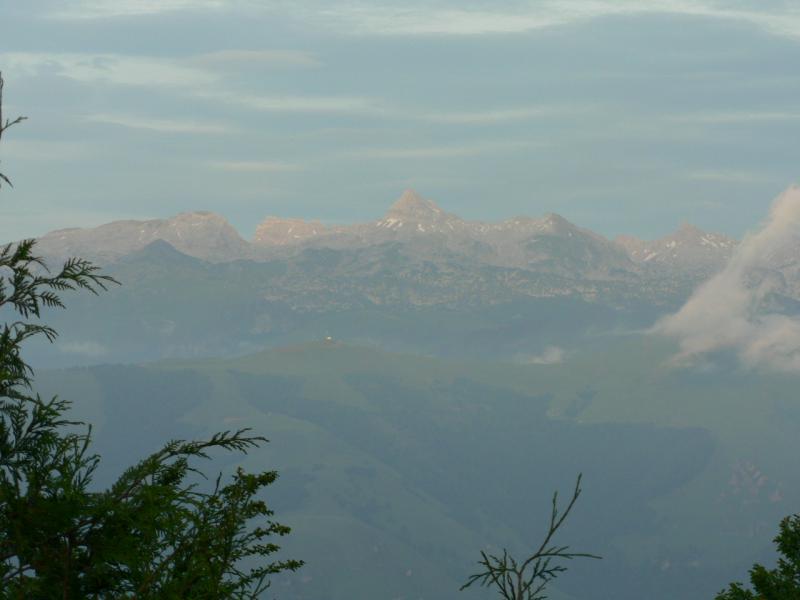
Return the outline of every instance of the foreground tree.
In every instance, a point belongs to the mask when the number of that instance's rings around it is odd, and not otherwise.
[[[776,568],[770,570],[756,563],[750,571],[750,580],[753,590],[746,590],[741,583],[734,583],[716,596],[716,600],[797,600],[800,596],[800,514],[784,518],[780,524],[779,533],[774,540],[781,555]]]
[[[1,141],[4,132],[11,127],[25,120],[27,117],[19,116],[12,120],[8,119],[3,120],[2,104],[3,98],[3,81],[2,74],[0,71],[0,139]],[[4,183],[11,186],[10,180],[0,171],[0,187]]]
[[[537,549],[529,557],[518,561],[503,548],[502,555],[491,555],[481,550],[480,570],[469,577],[467,581],[461,588],[461,591],[475,584],[484,587],[493,588],[504,600],[544,600],[548,597],[545,592],[548,584],[567,569],[560,561],[582,558],[600,559],[601,557],[592,554],[571,552],[568,546],[560,546],[553,543],[553,538],[573,508],[581,493],[581,475],[579,475],[571,499],[563,513],[559,514],[558,501],[558,491],[553,494],[551,513],[547,534]]]
[[[90,484],[101,459],[90,451],[91,428],[66,416],[70,403],[59,398],[43,399],[32,391],[33,371],[21,355],[24,341],[39,335],[54,341],[57,332],[40,322],[42,308],[64,308],[60,293],[79,288],[96,294],[115,282],[86,260],[70,259],[53,275],[35,252],[35,240],[27,240],[0,248],[0,314],[9,315],[0,332],[0,598],[205,598],[258,598],[269,585],[269,575],[301,567],[299,560],[271,561],[271,557],[279,548],[270,539],[288,534],[290,529],[272,520],[272,512],[259,496],[262,489],[275,481],[277,474],[271,471],[251,475],[239,469],[226,484],[220,477],[204,486],[194,463],[216,449],[245,452],[267,441],[244,430],[220,433],[204,441],[173,441],[124,472],[109,490],[93,491]],[[3,130],[20,119],[2,124]]]

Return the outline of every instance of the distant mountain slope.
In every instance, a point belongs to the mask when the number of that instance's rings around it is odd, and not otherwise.
[[[213,262],[223,262],[250,256],[250,246],[223,217],[210,212],[182,213],[172,218],[143,221],[130,220],[113,222],[90,229],[73,228],[53,231],[39,239],[38,251],[45,256],[56,258],[79,256],[91,259],[101,263],[111,262],[138,250],[157,240],[165,241],[183,253]]]
[[[326,229],[323,224],[316,222],[308,222],[301,219],[285,219],[277,217],[268,217],[259,224],[254,235],[254,244],[268,246],[287,246],[305,242],[314,237],[325,233]]]
[[[444,252],[436,263],[406,255],[402,245],[391,243],[349,250],[306,248],[292,256],[265,261],[237,261],[213,264],[181,253],[166,242],[156,241],[104,268],[123,284],[100,296],[77,295],[68,299],[69,311],[48,311],[46,318],[61,334],[55,345],[33,342],[29,356],[39,365],[73,365],[103,361],[124,362],[173,357],[220,356],[298,341],[318,340],[330,334],[339,339],[443,356],[491,356],[496,359],[538,354],[550,346],[568,347],[620,331],[647,327],[664,311],[678,306],[637,300],[636,283],[573,280],[561,276],[525,270],[473,265]]]
[[[727,263],[738,244],[736,240],[720,234],[707,233],[689,224],[685,223],[675,232],[658,240],[649,242],[628,236],[621,236],[616,239],[616,243],[625,249],[632,260],[655,273],[667,270],[673,274],[679,273],[694,274],[703,277],[718,271]]]
[[[704,600],[769,549],[777,521],[800,503],[800,483],[793,475],[800,446],[796,378],[737,372],[677,371],[664,366],[673,348],[650,338],[636,336],[571,354],[563,364],[540,365],[460,364],[328,342],[290,346],[235,359],[161,363],[144,367],[109,366],[37,373],[38,391],[75,400],[77,416],[91,420],[106,469],[98,475],[103,480],[168,439],[202,436],[221,429],[252,427],[272,442],[243,461],[248,469],[278,469],[281,477],[266,495],[281,521],[293,526],[294,534],[279,541],[289,553],[308,560],[298,576],[276,581],[276,595],[287,600],[349,600],[353,598],[419,598],[443,600],[484,597],[457,592],[482,549],[508,545],[514,552],[531,546],[545,526],[552,489],[566,490],[579,470],[585,474],[585,492],[560,542],[604,556],[602,562],[573,562],[557,588],[574,598],[588,600]],[[225,458],[219,465],[231,470],[238,463]]]

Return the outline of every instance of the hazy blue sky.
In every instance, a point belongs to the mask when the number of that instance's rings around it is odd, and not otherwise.
[[[739,235],[765,215],[769,202],[800,175],[800,6],[797,2],[684,0],[476,1],[154,0],[0,1],[0,67],[6,79],[6,115],[25,114],[30,120],[9,132],[0,149],[3,170],[14,179],[15,189],[0,192],[0,239],[15,239],[66,226],[94,225],[114,219],[164,217],[186,210],[211,210],[223,214],[247,237],[265,215],[315,217],[332,223],[376,219],[404,188],[412,187],[450,211],[469,218],[498,220],[520,214],[537,215],[551,211],[610,236],[625,232],[656,238],[687,220],[705,228]]]

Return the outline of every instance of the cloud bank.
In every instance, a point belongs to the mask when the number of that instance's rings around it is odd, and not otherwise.
[[[236,131],[234,127],[225,123],[180,119],[159,119],[123,114],[99,113],[85,116],[85,120],[89,122],[113,125],[133,129],[139,129],[164,133],[197,134],[227,134]]]
[[[610,17],[674,15],[726,21],[748,25],[772,35],[797,39],[800,35],[800,11],[788,3],[739,3],[735,5],[725,0],[652,0],[645,2],[638,0],[525,0],[514,2],[483,3],[471,4],[446,0],[419,2],[349,2],[334,4],[306,0],[292,4],[292,11],[343,34],[376,36],[383,35],[433,35],[464,36],[526,33],[566,25]],[[238,6],[243,8],[247,4],[240,0]]]
[[[681,351],[675,362],[686,364],[706,353],[723,350],[734,351],[744,366],[782,371],[800,371],[800,318],[779,313],[772,308],[775,295],[798,273],[796,251],[800,242],[800,187],[791,187],[774,202],[768,218],[759,230],[745,238],[724,270],[702,285],[679,311],[656,324],[654,332],[679,339]]]
[[[215,14],[262,14],[291,16],[304,22],[312,21],[323,27],[344,35],[453,35],[457,36],[509,34],[524,33],[604,17],[651,15],[676,15],[729,21],[748,25],[773,35],[800,39],[800,11],[789,2],[731,2],[727,0],[564,0],[518,0],[514,2],[467,3],[450,0],[371,1],[357,0],[336,3],[320,0],[296,0],[292,2],[266,2],[254,0],[66,0],[45,11],[47,17],[65,20],[89,20],[157,16],[177,12],[203,12]]]

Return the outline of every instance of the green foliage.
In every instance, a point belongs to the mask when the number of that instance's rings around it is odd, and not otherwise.
[[[266,590],[271,574],[301,567],[300,560],[271,561],[265,559],[280,549],[269,538],[289,534],[289,528],[272,520],[272,512],[258,495],[278,477],[273,470],[253,475],[240,470],[224,485],[221,476],[206,486],[193,461],[209,458],[212,449],[245,452],[267,441],[244,430],[218,433],[206,441],[172,441],[125,472],[107,491],[94,491],[90,485],[101,458],[90,452],[91,428],[65,417],[71,403],[57,397],[47,400],[32,392],[33,372],[21,353],[24,342],[39,335],[53,341],[57,332],[39,322],[43,308],[63,308],[61,292],[83,288],[95,294],[117,281],[100,273],[88,260],[70,259],[52,276],[41,258],[34,254],[35,240],[26,240],[0,249],[0,311],[12,318],[0,328],[0,598],[256,598]]]
[[[223,486],[219,477],[210,491],[201,491],[196,483],[186,482],[194,470],[189,459],[208,457],[207,451],[215,448],[244,451],[265,441],[241,431],[220,433],[203,442],[172,442],[125,472],[109,490],[94,493],[88,488],[100,457],[89,453],[90,432],[64,432],[75,424],[62,418],[69,403],[55,398],[47,402],[38,397],[7,399],[0,408],[0,597],[7,598],[126,598],[257,598],[269,585],[268,576],[286,569],[297,569],[302,563],[290,560],[265,563],[261,560],[279,549],[268,537],[288,534],[290,529],[271,520],[272,513],[257,493],[277,478],[275,471],[249,475],[239,468],[231,482]],[[257,565],[245,569],[242,563],[250,561]]]
[[[30,387],[31,370],[20,356],[21,343],[37,335],[43,335],[52,342],[57,334],[51,327],[27,320],[32,317],[38,320],[41,315],[41,309],[47,307],[64,308],[58,292],[81,288],[97,294],[98,290],[105,290],[108,283],[117,283],[113,278],[95,273],[99,269],[87,261],[79,259],[70,259],[64,264],[59,272],[51,276],[41,258],[33,254],[35,240],[25,240],[15,245],[7,244],[0,251],[0,272],[6,275],[0,278],[0,308],[8,307],[25,319],[4,323],[0,332],[0,397],[7,396],[21,398],[18,387]]]
[[[470,576],[461,591],[476,583],[483,587],[494,588],[500,596],[506,600],[546,600],[547,596],[545,592],[548,584],[567,569],[563,564],[558,564],[557,560],[571,560],[575,558],[601,558],[593,554],[569,552],[569,546],[558,546],[553,543],[553,537],[571,511],[581,493],[580,481],[583,476],[579,475],[571,499],[563,513],[559,515],[558,502],[558,491],[553,494],[550,522],[547,533],[537,550],[524,560],[517,560],[504,549],[501,556],[494,555],[481,551],[480,571]]]
[[[795,600],[800,598],[800,514],[782,519],[779,532],[774,540],[781,555],[776,568],[770,570],[759,564],[755,564],[750,571],[750,580],[753,590],[746,590],[741,583],[734,583],[716,596],[716,600]]]

